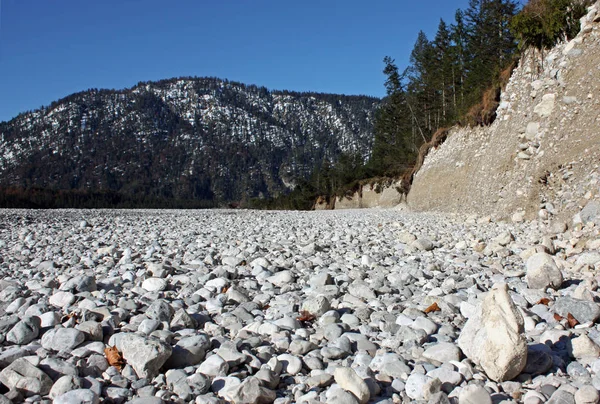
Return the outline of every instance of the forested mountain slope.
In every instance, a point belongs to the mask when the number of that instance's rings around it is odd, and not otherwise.
[[[325,161],[336,161],[342,153],[359,154],[365,159],[371,151],[373,115],[380,100],[370,97],[270,91],[266,88],[209,78],[180,78],[140,84],[130,89],[119,91],[94,89],[71,95],[36,111],[21,114],[9,122],[0,122],[0,186],[5,187],[81,190],[108,190],[130,195],[166,198],[204,200],[216,203],[246,200],[257,197],[277,195],[292,188],[297,180],[305,178]]]

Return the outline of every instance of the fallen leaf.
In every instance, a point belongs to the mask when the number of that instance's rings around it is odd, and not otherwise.
[[[226,286],[225,286],[221,289],[221,293],[223,294],[227,292],[229,288]]]
[[[63,323],[73,318],[77,321],[77,313],[73,312],[71,312],[61,318],[61,323]]]
[[[563,317],[556,313],[555,312],[554,317],[555,320],[560,322],[563,318]]]
[[[104,351],[106,357],[109,364],[109,365],[113,366],[119,370],[119,371],[123,369],[124,363],[123,358],[116,347],[117,346],[110,347],[109,345]]]
[[[547,298],[543,298],[539,300],[536,304],[542,304],[547,306],[549,304],[550,300]]]
[[[573,317],[571,313],[568,313],[567,318],[568,323],[571,328],[574,328],[579,322]]]
[[[432,304],[424,310],[424,313],[427,314],[431,312],[434,312],[441,311],[441,309],[438,305],[437,302],[435,302]]]
[[[297,320],[301,322],[306,322],[315,320],[316,317],[312,314],[307,311],[303,311],[305,310],[301,311],[300,310],[299,317],[297,317]]]

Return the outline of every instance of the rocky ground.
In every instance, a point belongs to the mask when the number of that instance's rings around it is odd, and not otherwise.
[[[488,218],[413,213],[390,210],[301,212],[201,211],[4,211],[0,211],[0,403],[20,402],[91,403],[188,403],[368,403],[416,402],[431,403],[598,403],[600,385],[600,310],[596,269],[600,266],[598,212],[583,212],[567,223],[553,222],[494,223]]]

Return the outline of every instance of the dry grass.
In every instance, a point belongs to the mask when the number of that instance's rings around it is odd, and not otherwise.
[[[513,61],[512,63],[499,73],[495,84],[490,87],[483,93],[481,101],[470,108],[465,117],[465,120],[468,126],[472,127],[477,126],[488,126],[492,124],[496,117],[496,112],[499,104],[501,93],[505,88],[509,81],[513,71],[518,65],[518,61]]]

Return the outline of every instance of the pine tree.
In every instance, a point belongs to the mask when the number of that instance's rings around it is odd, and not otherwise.
[[[385,66],[384,73],[387,77],[385,84],[387,96],[377,112],[374,130],[375,134],[372,154],[367,166],[368,173],[372,175],[397,175],[410,165],[418,148],[418,144],[413,135],[411,118],[414,112],[409,105],[402,83],[403,77],[399,72],[394,60],[389,57],[384,57]]]
[[[515,41],[510,29],[509,24],[517,9],[516,3],[512,0],[470,0],[469,5],[464,15],[467,38],[467,44],[466,48],[467,54],[466,77],[465,86],[470,99],[468,104],[473,104],[479,100],[484,89],[490,86],[493,80],[508,63],[516,50]]]
[[[408,70],[409,79],[408,90],[410,100],[416,105],[419,112],[415,123],[426,129],[427,139],[436,125],[435,116],[436,102],[440,102],[435,95],[435,55],[433,46],[423,31],[420,31],[412,51],[410,59],[411,64]]]
[[[454,88],[453,97],[454,108],[457,112],[457,116],[464,112],[464,90],[466,74],[466,48],[468,39],[464,19],[464,13],[460,9],[455,12],[455,23],[451,27],[451,34],[453,46],[452,48],[453,56],[453,84]]]
[[[455,64],[453,49],[450,30],[442,18],[439,24],[437,33],[433,42],[434,60],[434,75],[435,85],[441,109],[438,113],[438,126],[443,126],[452,121],[454,116],[453,95],[455,91],[453,76],[453,67]]]

